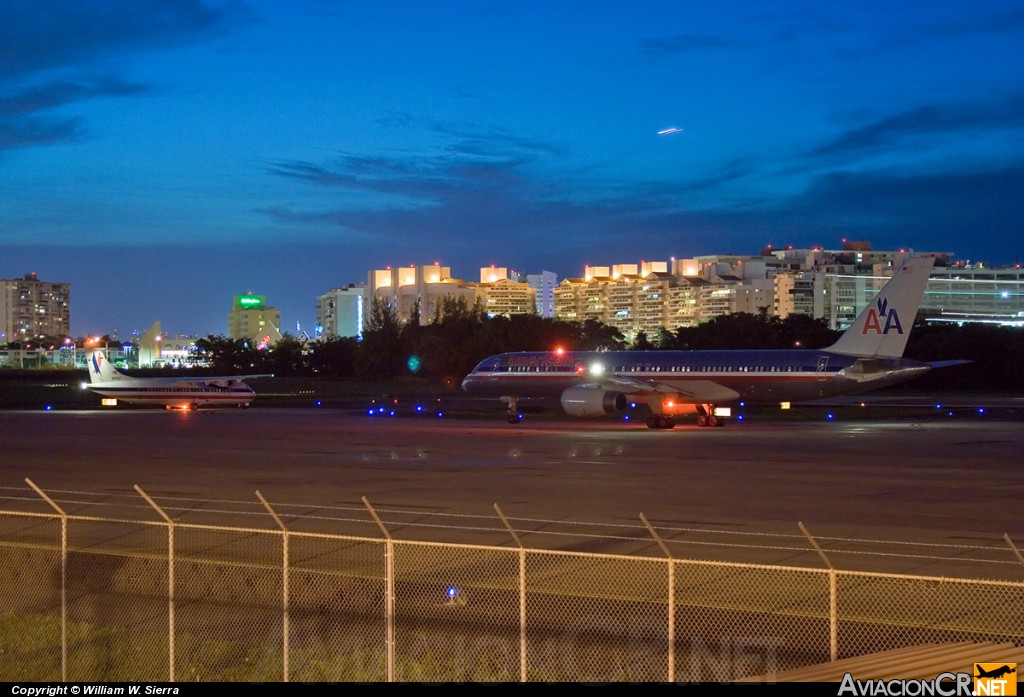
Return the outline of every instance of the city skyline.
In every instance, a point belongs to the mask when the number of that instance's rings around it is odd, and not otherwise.
[[[966,5],[868,3],[844,8],[794,1],[718,6],[672,3],[607,3],[580,11],[578,3],[413,3],[132,1],[26,3],[0,0],[0,156],[5,195],[0,198],[0,278],[17,278],[34,271],[41,280],[71,284],[72,335],[143,331],[156,320],[174,334],[223,334],[232,297],[252,290],[282,312],[282,331],[313,330],[318,294],[365,279],[368,268],[439,262],[467,281],[490,263],[525,272],[555,271],[560,280],[592,265],[717,254],[755,255],[764,245],[839,248],[843,238],[870,241],[875,249],[914,248],[997,265],[1020,262],[1024,217],[1015,199],[1024,187],[1024,69],[1019,59],[1024,13],[1018,2],[987,0]]]

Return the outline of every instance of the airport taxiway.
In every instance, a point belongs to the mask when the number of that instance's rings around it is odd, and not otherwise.
[[[521,529],[536,531],[523,543],[591,551],[631,551],[630,544],[648,554],[659,554],[640,521],[641,514],[667,537],[700,546],[676,549],[676,555],[818,565],[797,524],[837,546],[861,540],[904,540],[922,544],[896,570],[926,573],[938,567],[928,556],[975,555],[983,547],[1001,564],[978,572],[985,577],[1024,577],[1002,536],[1024,545],[1024,519],[1020,514],[1024,475],[1020,463],[1024,434],[1020,422],[987,418],[746,421],[713,430],[685,424],[671,430],[650,430],[636,423],[540,418],[510,426],[499,413],[488,419],[451,419],[425,415],[401,418],[372,417],[340,410],[256,408],[167,413],[160,410],[0,411],[0,509],[50,511],[26,483],[26,477],[53,496],[71,514],[154,519],[156,515],[133,490],[135,484],[183,520],[274,527],[255,497],[257,489],[295,526],[349,534],[378,535],[362,497],[382,512],[396,538],[506,544],[494,504]],[[596,534],[569,535],[575,523],[587,523]],[[765,555],[750,552],[748,543],[773,549]],[[854,550],[843,562],[861,564]],[[602,545],[598,537],[624,538]],[[473,534],[481,526],[499,531]]]

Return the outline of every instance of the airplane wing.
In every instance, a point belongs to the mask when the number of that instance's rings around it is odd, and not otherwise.
[[[248,379],[267,378],[272,378],[275,374],[255,374],[253,375],[215,376],[198,378],[190,381],[201,385],[205,384],[220,385],[226,383],[243,381]]]
[[[711,380],[687,380],[684,387],[672,386],[657,382],[647,382],[617,375],[602,379],[597,385],[605,389],[620,391],[633,395],[648,395],[657,394],[675,397],[677,401],[699,404],[729,402],[737,399],[741,396],[734,390]]]

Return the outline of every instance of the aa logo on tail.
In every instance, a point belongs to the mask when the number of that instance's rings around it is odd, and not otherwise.
[[[861,334],[865,335],[871,333],[887,335],[892,330],[901,335],[904,333],[896,308],[888,309],[888,301],[885,297],[877,299],[874,307],[869,308]]]

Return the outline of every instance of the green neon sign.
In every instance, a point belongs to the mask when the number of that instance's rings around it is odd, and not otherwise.
[[[263,305],[264,301],[263,297],[247,296],[240,296],[238,300],[238,305],[243,308],[248,309],[259,307]]]

